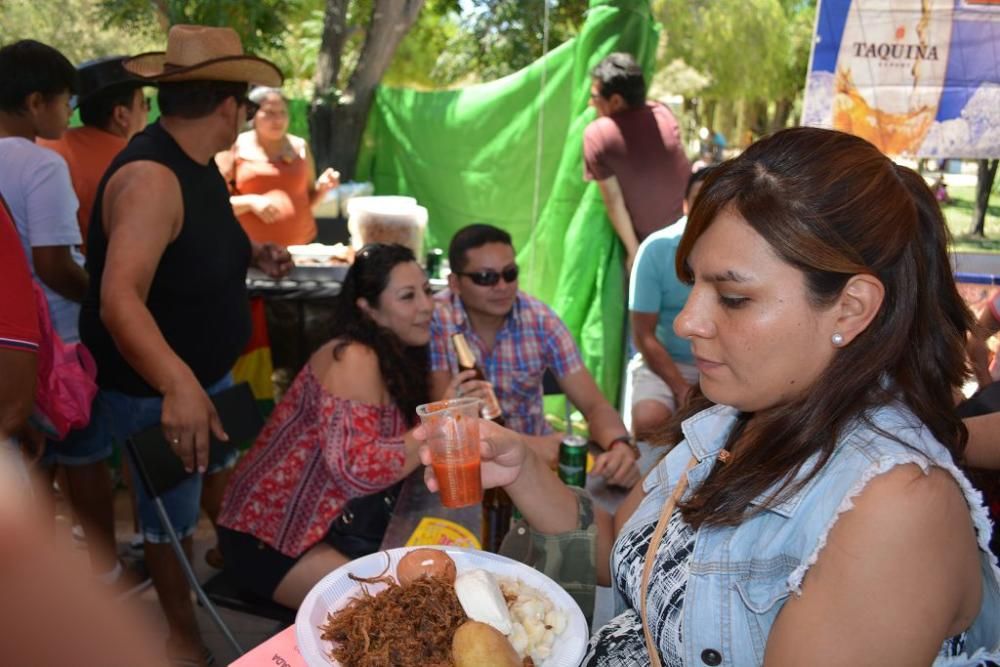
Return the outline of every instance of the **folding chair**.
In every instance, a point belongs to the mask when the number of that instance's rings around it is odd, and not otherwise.
[[[203,584],[203,588],[207,595],[216,605],[236,611],[276,621],[281,625],[275,630],[279,630],[294,623],[296,611],[283,606],[270,600],[251,596],[239,588],[226,571],[221,571],[210,578]]]
[[[180,540],[167,514],[161,496],[188,477],[181,461],[175,454],[163,435],[161,427],[156,425],[133,435],[125,441],[125,449],[137,472],[140,482],[153,502],[158,516],[169,537],[170,543],[178,560],[199,601],[239,656],[245,652],[221,617],[200,583],[184,551]],[[233,442],[253,439],[264,424],[249,385],[243,383],[215,395],[212,399],[225,429]],[[210,462],[222,462],[233,447],[212,438],[210,449]]]

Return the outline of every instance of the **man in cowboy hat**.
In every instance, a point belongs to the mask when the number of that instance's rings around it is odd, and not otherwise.
[[[58,152],[67,162],[73,187],[79,201],[77,216],[82,236],[85,242],[95,194],[102,176],[114,157],[125,147],[129,139],[146,126],[149,107],[142,90],[146,82],[126,71],[122,65],[126,56],[109,56],[81,63],[77,69],[80,90],[72,102],[79,111],[82,127],[68,129],[59,140],[39,139],[37,143]]]
[[[283,81],[279,69],[268,61],[244,54],[238,35],[232,29],[176,25],[169,32],[166,52],[144,54],[124,61],[125,70],[159,87],[160,119],[135,136],[110,165],[98,189],[88,236],[87,266],[93,279],[81,312],[81,331],[99,366],[98,382],[113,414],[115,432],[119,440],[157,423],[191,475],[160,497],[189,555],[198,518],[201,477],[207,466],[210,437],[228,439],[209,396],[231,385],[230,369],[250,337],[250,314],[244,274],[251,264],[276,277],[291,269],[291,258],[283,248],[251,243],[232,213],[227,187],[212,157],[232,145],[250,110],[246,96],[249,83],[277,86]],[[211,660],[203,648],[183,569],[172,553],[168,536],[145,489],[136,489],[147,563],[169,626],[167,651],[177,664],[203,665]]]

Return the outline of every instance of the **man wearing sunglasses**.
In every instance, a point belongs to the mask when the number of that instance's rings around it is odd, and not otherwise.
[[[542,381],[547,368],[552,370],[565,394],[587,419],[591,437],[606,451],[597,458],[592,474],[602,475],[611,484],[630,488],[639,478],[637,454],[620,417],[603,395],[584,365],[570,332],[551,308],[518,289],[518,270],[510,235],[502,230],[486,224],[474,224],[457,231],[449,246],[449,289],[436,296],[436,307],[431,326],[431,395],[441,397],[459,366],[450,337],[459,332],[465,336],[488,380],[494,387],[507,427],[531,437],[531,442],[546,459],[555,463],[563,433],[553,433],[544,418]],[[471,379],[460,386],[462,395],[479,396],[482,391],[481,383]]]

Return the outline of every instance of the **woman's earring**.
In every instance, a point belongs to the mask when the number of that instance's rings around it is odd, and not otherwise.
[[[836,331],[831,337],[831,343],[836,347],[841,347],[844,343],[844,339],[843,335]]]

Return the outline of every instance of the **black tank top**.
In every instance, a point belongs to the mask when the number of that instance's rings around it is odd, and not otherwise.
[[[250,313],[245,279],[251,256],[251,243],[232,212],[227,187],[213,160],[206,166],[193,161],[157,122],[138,134],[112,162],[101,181],[93,207],[87,242],[86,268],[91,278],[80,316],[80,336],[97,361],[99,387],[135,396],[155,396],[160,395],[123,358],[100,318],[100,297],[107,250],[107,239],[102,222],[102,199],[107,182],[116,171],[128,163],[141,160],[157,162],[171,170],[179,181],[183,202],[183,225],[177,238],[166,247],[154,274],[146,304],[169,346],[190,367],[203,387],[215,383],[230,371],[250,337]],[[143,216],[141,208],[133,214]]]

